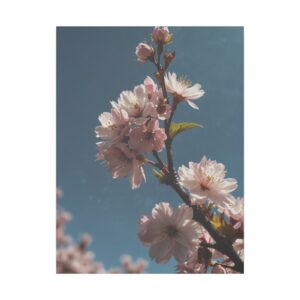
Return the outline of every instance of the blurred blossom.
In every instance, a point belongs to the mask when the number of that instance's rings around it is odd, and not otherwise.
[[[145,260],[140,258],[135,262],[132,261],[132,257],[129,255],[122,255],[120,259],[122,265],[123,271],[123,273],[144,273],[149,264],[148,261]]]
[[[81,235],[79,243],[77,245],[71,237],[65,233],[65,226],[71,219],[71,214],[61,209],[58,209],[56,219],[56,267],[57,273],[79,273],[83,274],[88,273],[144,273],[146,268],[148,267],[148,262],[145,260],[140,258],[134,263],[130,255],[121,256],[121,266],[116,267],[106,270],[102,262],[96,262],[94,253],[92,251],[88,251],[87,248],[92,240],[91,235],[87,234]]]
[[[63,211],[61,211],[57,213],[56,222],[56,239],[57,245],[68,245],[72,240],[71,236],[67,235],[65,232],[65,224],[70,221],[72,217],[70,213]]]
[[[56,188],[56,199],[59,200],[63,197],[63,192],[60,188]]]

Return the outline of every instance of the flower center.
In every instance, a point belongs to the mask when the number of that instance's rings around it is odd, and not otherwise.
[[[140,117],[142,113],[142,109],[140,105],[136,103],[133,107],[134,111],[134,117]]]
[[[182,76],[180,77],[179,78],[179,83],[181,84],[182,88],[187,88],[191,86],[192,85],[191,81],[186,77],[188,76]]]
[[[213,181],[214,179],[214,177],[213,176],[209,176],[209,174],[206,178],[207,182],[208,183]]]
[[[166,231],[167,235],[171,238],[173,238],[177,236],[178,234],[178,229],[173,225],[168,225]]]
[[[209,190],[209,188],[208,184],[211,182],[213,182],[214,178],[214,177],[209,175],[207,176],[206,177],[206,181],[205,183],[201,182],[200,185],[201,189],[204,191]]]
[[[202,183],[201,182],[200,186],[203,191],[209,190],[208,186]]]
[[[112,130],[116,129],[118,127],[114,124],[109,125],[107,126]]]

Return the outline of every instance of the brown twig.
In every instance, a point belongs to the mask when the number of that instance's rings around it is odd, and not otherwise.
[[[157,151],[154,150],[152,153],[153,153],[153,155],[156,159],[159,164],[161,169],[162,169],[166,167],[165,164],[161,159],[158,154]]]

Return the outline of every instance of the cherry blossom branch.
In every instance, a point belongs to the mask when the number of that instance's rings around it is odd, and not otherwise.
[[[174,169],[173,153],[172,148],[172,139],[170,138],[169,131],[172,120],[177,107],[177,103],[173,99],[172,111],[169,119],[165,121],[165,130],[167,137],[166,141],[165,141],[168,165],[169,178],[165,183],[171,186],[177,193],[185,204],[189,205],[193,210],[193,219],[201,224],[209,233],[215,241],[214,248],[226,255],[231,259],[234,264],[232,269],[243,274],[244,270],[244,264],[238,254],[234,251],[232,244],[228,240],[228,239],[220,235],[203,213],[200,207],[196,205],[191,205],[189,195],[185,192],[182,189],[178,182],[176,173]],[[154,63],[157,69],[159,76],[157,76],[159,80],[162,90],[164,96],[168,102],[167,94],[166,85],[165,87],[164,70],[160,64],[160,56],[162,52],[161,48],[158,54],[158,58],[157,63]]]
[[[154,167],[153,172],[159,179],[161,183],[171,186],[185,204],[173,209],[169,203],[162,202],[154,206],[151,216],[141,216],[140,221],[139,239],[146,245],[150,247],[150,256],[155,259],[157,263],[164,263],[174,256],[183,272],[190,270],[190,264],[194,265],[193,271],[202,273],[211,259],[213,253],[220,252],[216,255],[224,256],[231,262],[235,271],[243,273],[243,262],[237,253],[243,257],[243,252],[237,252],[244,247],[236,240],[232,239],[237,230],[241,231],[238,236],[242,236],[243,218],[242,212],[243,202],[235,200],[234,205],[227,207],[228,201],[227,197],[234,197],[229,193],[237,188],[237,181],[232,178],[225,178],[225,170],[224,165],[203,157],[199,163],[189,163],[189,167],[181,166],[178,172],[174,169],[174,162],[172,144],[175,134],[190,128],[198,127],[197,124],[187,122],[179,123],[172,123],[179,102],[186,102],[194,109],[199,108],[193,101],[203,96],[204,92],[200,84],[192,84],[185,78],[180,77],[177,81],[176,73],[165,73],[175,56],[175,52],[170,53],[164,52],[164,46],[173,39],[167,27],[155,27],[152,33],[152,40],[158,46],[154,48],[145,43],[140,43],[136,48],[137,59],[141,63],[149,61],[155,65],[155,75],[159,83],[155,83],[151,77],[147,76],[143,84],[136,86],[133,91],[123,91],[117,102],[112,101],[111,113],[105,112],[99,116],[100,126],[95,127],[96,137],[103,140],[97,144],[97,159],[105,162],[114,179],[128,176],[133,190],[137,188],[146,180],[143,165],[148,164]],[[223,218],[223,214],[216,216],[210,214],[211,210],[210,204],[207,208],[201,206],[203,196],[230,212],[229,222]],[[157,217],[158,212],[171,221],[168,226]],[[211,249],[201,247],[196,251],[199,246],[199,241],[210,243]],[[159,151],[166,150],[166,162],[160,158]],[[146,158],[144,154],[153,152],[154,161]],[[176,244],[186,244],[186,251],[182,251]],[[168,253],[160,248],[165,248],[167,244],[171,249]],[[212,170],[219,170],[215,178],[211,174]],[[160,119],[164,119],[164,128],[160,128]],[[168,93],[172,94],[174,99],[168,99]],[[217,183],[220,179],[223,183],[221,188]],[[152,231],[157,232],[150,237],[148,233]],[[174,214],[182,217],[173,219]],[[160,63],[163,54],[164,63]],[[195,199],[189,196],[195,194]],[[186,233],[181,235],[181,229]],[[201,231],[201,226],[206,229]],[[194,253],[189,257],[189,252]],[[155,242],[159,239],[160,243]]]

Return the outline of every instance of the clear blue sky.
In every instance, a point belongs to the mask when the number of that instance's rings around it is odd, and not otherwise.
[[[97,260],[102,260],[107,268],[118,265],[120,254],[129,253],[135,258],[142,257],[148,259],[148,248],[142,246],[137,237],[139,217],[143,214],[149,214],[156,202],[167,201],[176,207],[181,201],[172,190],[166,186],[160,185],[152,175],[150,169],[146,169],[147,183],[142,185],[140,189],[132,191],[127,178],[114,181],[103,165],[95,161],[96,143],[94,129],[98,124],[98,114],[111,109],[109,101],[116,100],[121,92],[141,83],[147,75],[153,75],[154,69],[151,64],[140,64],[136,62],[134,53],[136,45],[143,41],[150,41],[151,27],[59,27],[57,31],[57,185],[64,190],[62,205],[73,214],[73,219],[66,230],[76,238],[82,233],[88,232],[94,237],[90,249],[95,253]],[[175,121],[188,121],[200,123],[204,128],[194,129],[177,136],[174,145],[176,168],[191,161],[199,161],[204,155],[225,164],[228,176],[238,179],[239,188],[232,194],[243,197],[243,51],[243,27],[170,27],[170,31],[174,34],[174,42],[167,47],[176,51],[176,58],[169,69],[180,75],[186,75],[194,83],[201,83],[206,94],[196,102],[200,110],[194,110],[186,104],[181,105],[176,112]],[[173,273],[176,262],[172,260],[164,265],[158,265],[151,261],[148,273]]]

